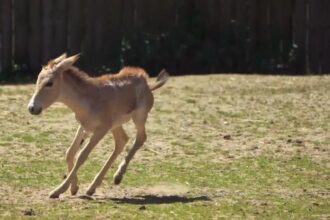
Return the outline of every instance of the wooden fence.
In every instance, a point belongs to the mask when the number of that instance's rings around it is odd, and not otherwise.
[[[142,65],[152,72],[166,67],[173,72],[261,72],[268,71],[273,72],[304,73],[308,72],[321,73],[330,72],[330,0],[324,0],[134,0],[0,0],[0,73],[25,72],[34,74],[50,59],[64,52],[71,54],[82,52],[83,56],[78,65],[90,70],[116,70],[123,65]]]

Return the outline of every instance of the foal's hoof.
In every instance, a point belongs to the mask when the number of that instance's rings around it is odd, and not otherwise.
[[[120,184],[122,180],[122,176],[115,176],[114,179],[114,183],[115,185],[119,185]]]
[[[54,199],[59,198],[59,194],[54,193],[50,193],[49,196],[49,198]]]
[[[88,191],[87,189],[86,195],[91,196],[95,193],[95,189],[89,189]]]
[[[76,195],[79,189],[79,187],[77,186],[75,187],[71,187],[71,194],[72,196]]]

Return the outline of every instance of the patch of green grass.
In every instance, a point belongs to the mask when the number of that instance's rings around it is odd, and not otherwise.
[[[8,184],[14,187],[43,187],[47,186],[54,185],[55,181],[62,175],[63,177],[64,165],[63,161],[39,160],[33,160],[31,161],[14,164],[8,164],[7,161],[3,161],[2,164],[3,168],[0,174],[0,182],[3,184]]]
[[[135,187],[142,186],[149,186],[166,183],[173,184],[188,184],[190,188],[204,188],[209,189],[203,193],[187,194],[185,198],[188,203],[172,202],[162,204],[162,200],[155,204],[146,202],[146,210],[140,210],[143,200],[132,199],[122,203],[118,200],[110,198],[103,201],[97,201],[79,200],[71,202],[49,201],[45,203],[40,203],[25,205],[21,209],[12,207],[8,209],[8,205],[2,205],[0,209],[6,210],[7,217],[21,215],[25,207],[32,208],[38,217],[50,219],[61,218],[86,219],[97,216],[123,219],[130,218],[139,218],[150,219],[161,216],[165,219],[171,218],[175,219],[206,218],[220,217],[231,218],[241,217],[246,218],[254,216],[262,218],[302,218],[326,215],[328,201],[319,197],[317,203],[313,202],[313,197],[309,198],[308,195],[292,196],[291,190],[302,188],[315,189],[328,186],[327,176],[329,172],[325,166],[311,161],[307,158],[294,157],[287,161],[261,156],[256,158],[247,158],[230,163],[195,162],[187,165],[187,162],[169,163],[159,161],[151,164],[141,164],[133,163],[123,181],[123,185]],[[5,183],[21,187],[48,187],[60,181],[59,177],[64,171],[63,163],[52,161],[31,161],[30,163],[10,169],[1,174],[0,182],[11,180]],[[89,165],[85,166],[79,176],[83,183],[90,179],[98,170],[93,160]],[[213,201],[211,195],[217,188],[221,188],[231,195],[220,195],[219,200]],[[277,190],[285,191],[278,195]],[[209,199],[197,199],[204,197]],[[311,199],[310,203],[305,201]]]
[[[21,163],[14,164],[10,164],[5,160],[1,161],[2,170],[0,173],[0,183],[7,184],[16,187],[33,187],[37,188],[44,187],[49,187],[54,186],[62,181],[64,176],[67,174],[66,163],[64,159],[59,161],[49,160],[32,160]],[[92,160],[85,163],[82,167],[79,173],[79,179],[81,183],[87,183],[91,182],[94,177],[97,173],[103,164],[100,161]]]

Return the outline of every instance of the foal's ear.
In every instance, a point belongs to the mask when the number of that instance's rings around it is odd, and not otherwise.
[[[56,65],[56,68],[61,71],[64,71],[71,67],[79,58],[80,56],[80,54],[75,54],[77,55],[74,55],[64,59]]]
[[[64,53],[58,57],[54,59],[53,60],[54,63],[56,64],[60,62],[66,58],[67,58],[67,54],[65,53]]]

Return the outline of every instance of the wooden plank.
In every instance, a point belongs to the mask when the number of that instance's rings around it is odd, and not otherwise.
[[[97,53],[95,49],[94,45],[97,40],[95,33],[95,17],[97,13],[97,8],[94,0],[84,0],[84,6],[85,4],[84,13],[84,27],[85,25],[84,37],[82,45],[82,51],[83,55],[81,59],[81,63],[84,68],[90,71],[94,72],[95,68],[95,63],[97,59]]]
[[[323,13],[323,19],[322,17],[323,24],[321,29],[323,33],[322,32],[323,39],[323,43],[321,57],[322,73],[330,73],[330,64],[329,60],[330,54],[330,15],[329,11],[330,9],[330,1],[326,0],[323,0],[323,10],[322,15]]]
[[[232,9],[232,4],[233,4],[231,0],[219,0],[220,2],[219,17],[220,23],[219,21],[220,26],[219,28],[220,32],[225,33],[228,31],[231,25],[232,19],[232,12],[231,7]]]
[[[247,3],[247,10],[246,8],[247,14],[247,30],[248,34],[247,45],[246,61],[248,65],[245,71],[249,72],[253,72],[255,66],[256,54],[256,24],[257,10],[256,12],[257,6],[257,0],[248,0]]]
[[[271,70],[272,68],[268,63],[271,58],[270,55],[271,48],[270,45],[270,39],[271,35],[270,30],[270,0],[257,0],[257,6],[256,10],[257,14],[256,23],[256,63],[256,71],[261,72],[263,72]]]
[[[2,23],[2,18],[1,14],[0,15],[0,75],[1,75],[3,68],[3,63],[2,65],[3,59],[3,54],[2,50],[3,52],[2,37],[2,31],[3,33],[2,28],[3,30]],[[3,6],[1,2],[0,5],[0,13],[3,13],[2,12],[2,10]]]
[[[150,3],[153,3],[149,0],[137,0],[135,4],[135,18],[134,16],[135,22],[135,27],[136,29],[146,31],[150,31],[150,21],[152,9],[150,5]]]
[[[206,2],[196,0],[197,7],[200,9],[202,18],[203,24],[208,32],[215,32],[218,30],[219,24],[219,20],[218,18],[219,14],[220,2],[217,0],[210,0]]]
[[[289,63],[289,54],[292,47],[292,22],[293,4],[292,0],[271,0],[271,12],[270,16],[271,28],[271,42],[270,40],[271,46],[272,56],[276,63],[276,70],[281,72],[287,70]]]
[[[63,53],[67,51],[67,16],[68,18],[67,9],[67,0],[57,0],[53,2],[52,8],[52,12],[53,16],[51,19],[53,20],[52,35],[53,41],[52,39],[51,57],[56,57]]]
[[[246,1],[236,0],[233,5],[232,8],[232,16],[234,32],[234,39],[235,37],[234,48],[233,58],[234,66],[233,64],[234,69],[231,71],[237,72],[241,72],[245,70],[247,65],[247,59],[248,49],[247,40],[249,36],[248,35],[248,2]]]
[[[176,6],[176,27],[181,28],[185,27],[186,23],[187,23],[187,19],[186,17],[189,12],[191,9],[191,5],[193,1],[194,0],[183,0],[181,1],[177,1]]]
[[[40,72],[41,64],[41,58],[42,50],[41,52],[42,45],[41,16],[41,0],[29,0],[28,11],[29,9],[29,24],[28,45],[28,58],[29,68],[35,75],[39,70]]]
[[[294,68],[297,73],[302,73],[307,72],[305,56],[306,52],[306,47],[305,49],[306,41],[306,34],[307,28],[306,30],[307,14],[306,7],[307,1],[305,0],[296,1],[294,2],[293,9],[293,16],[292,20],[293,26],[293,44],[295,48],[295,63]]]
[[[317,73],[325,73],[330,71],[329,58],[329,51],[330,47],[329,38],[330,24],[329,17],[330,19],[329,10],[330,5],[328,0],[316,0],[314,1],[310,1],[310,43],[309,41],[310,49],[309,47],[310,53],[310,63],[311,71]]]
[[[83,38],[84,24],[84,13],[83,15],[85,5],[83,4],[86,2],[79,0],[69,0],[68,3],[68,42],[67,49],[69,54],[73,54],[80,53],[82,50],[81,46]]]
[[[151,33],[159,34],[163,32],[168,29],[173,28],[175,23],[175,10],[173,10],[173,8],[176,4],[174,0],[169,0],[157,1],[151,0],[148,0],[144,1],[144,5],[145,4],[143,8],[141,6],[140,11],[140,15],[142,15],[142,18],[144,27],[143,29]],[[194,4],[194,1],[192,1],[192,4]]]
[[[1,50],[2,56],[2,71],[9,72],[11,72],[12,68],[12,1],[10,0],[2,0],[1,2],[0,0],[1,8],[1,14],[0,12],[1,19],[1,23],[2,37],[1,35],[2,41],[2,52]]]
[[[127,37],[131,35],[134,31],[134,21],[135,5],[135,1],[129,0],[123,0],[122,3],[123,4],[122,7],[123,8],[122,15],[122,34]]]
[[[52,19],[53,15],[52,13],[53,1],[49,0],[45,1],[43,0],[41,1],[41,5],[42,11],[41,9],[42,25],[42,63],[44,64],[48,62],[52,57],[52,53],[53,33],[53,21]]]
[[[322,73],[321,56],[323,44],[323,33],[322,29],[323,23],[322,14],[324,5],[322,0],[312,0],[314,1],[310,1],[310,44],[309,42],[310,48],[309,47],[310,53],[310,63],[311,71],[315,73]]]
[[[119,69],[120,61],[121,42],[123,34],[123,16],[122,12],[124,8],[123,0],[113,0],[109,1],[105,0],[103,4],[108,7],[102,7],[104,8],[103,12],[103,16],[100,18],[103,22],[103,27],[99,27],[102,29],[103,42],[100,46],[100,51],[102,51],[102,56],[100,61],[100,65],[105,65],[108,69],[112,67],[111,71],[116,71]]]
[[[97,12],[98,13],[94,16],[95,22],[94,26],[94,31],[95,37],[97,40],[94,44],[94,48],[93,54],[97,54],[97,58],[94,62],[94,66],[96,67],[98,72],[103,71],[103,69],[106,69],[105,64],[108,60],[105,54],[110,52],[111,53],[109,46],[111,42],[111,38],[110,33],[111,34],[110,30],[112,13],[115,13],[110,9],[112,8],[113,0],[99,0],[94,2]]]
[[[23,0],[15,0],[14,3],[14,32],[15,30],[14,37],[14,63],[22,67],[22,65],[26,66],[27,64],[27,60],[26,58],[28,54],[28,45],[27,41],[28,33],[28,25],[29,21],[28,12],[28,5],[29,1]]]

